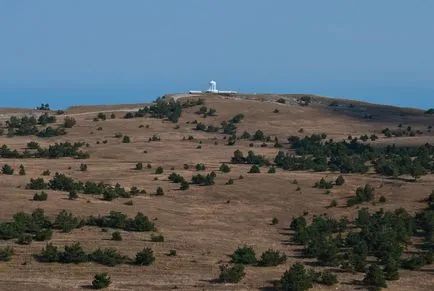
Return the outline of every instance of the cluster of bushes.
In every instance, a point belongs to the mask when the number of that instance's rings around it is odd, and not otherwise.
[[[191,183],[193,184],[202,185],[200,186],[212,185],[215,183],[214,180],[216,176],[215,172],[213,171],[210,173],[205,175],[199,174],[193,176],[191,180]]]
[[[244,114],[240,113],[231,118],[229,121],[225,121],[221,122],[221,126],[222,128],[223,134],[235,135],[237,129],[236,124],[240,122],[244,119]]]
[[[166,118],[174,123],[178,122],[178,120],[181,115],[183,106],[178,102],[171,101],[167,102],[160,99],[155,103],[150,106],[146,106],[134,113],[130,112],[127,113],[124,118],[128,119],[131,118],[135,118],[149,116],[155,118],[163,119]]]
[[[305,96],[300,97],[298,100],[298,104],[301,106],[308,106],[310,105],[312,101],[312,97],[310,96],[305,95]]]
[[[169,176],[168,178],[171,182],[176,183],[180,183],[180,190],[185,190],[189,189],[189,183],[185,180],[183,176],[180,175],[175,173],[176,172],[172,172]]]
[[[312,269],[306,269],[302,263],[296,263],[287,271],[283,274],[278,284],[281,289],[285,291],[304,291],[313,288],[313,283],[322,284],[322,285],[331,286],[338,283],[337,277],[328,271],[322,272],[317,272]]]
[[[426,109],[425,114],[428,114],[433,115],[434,113],[434,108],[431,108],[427,110]]]
[[[358,187],[356,191],[356,195],[355,196],[348,199],[347,204],[350,208],[352,206],[360,203],[372,201],[374,198],[374,188],[368,184],[367,184],[363,187]]]
[[[36,106],[36,110],[46,111],[50,111],[51,110],[49,104],[47,103],[45,104],[41,103],[41,105],[37,107]]]
[[[88,181],[84,183],[80,181],[76,181],[72,178],[60,173],[56,172],[53,178],[47,182],[42,178],[31,178],[30,182],[26,186],[27,189],[38,190],[48,189],[61,191],[72,192],[83,192],[84,194],[88,194],[103,195],[103,199],[109,201],[119,197],[129,198],[133,195],[137,195],[141,192],[138,188],[134,186],[127,190],[117,183],[115,186],[107,185],[101,182],[97,183]]]
[[[56,116],[50,116],[46,113],[38,117],[38,121],[34,116],[26,116],[20,117],[14,116],[10,117],[10,119],[6,121],[6,125],[8,132],[8,136],[22,136],[35,135],[39,137],[49,137],[62,135],[66,134],[65,128],[71,128],[75,123],[75,119],[66,117],[64,124],[55,128],[48,127],[39,131],[37,127],[38,124],[44,125],[56,122]]]
[[[35,193],[33,197],[33,200],[36,201],[46,201],[48,197],[48,194],[46,192],[42,191],[41,193]]]
[[[74,244],[64,246],[64,251],[59,251],[58,248],[51,243],[49,243],[42,249],[41,253],[35,256],[38,261],[46,263],[51,262],[57,262],[67,264],[73,263],[76,264],[88,262],[94,262],[103,265],[113,267],[117,265],[126,263],[138,265],[150,265],[155,259],[152,249],[146,248],[136,254],[136,259],[132,259],[122,255],[114,248],[98,249],[88,254],[83,249],[80,243],[72,243]]]
[[[197,112],[195,113],[201,115],[205,118],[208,116],[215,116],[216,110],[212,108],[208,108],[205,106],[201,106]]]
[[[382,148],[374,148],[368,144],[359,143],[355,138],[350,141],[335,142],[332,140],[326,140],[327,134],[315,134],[303,138],[292,136],[288,138],[292,148],[295,150],[295,154],[285,153],[280,150],[274,160],[276,166],[281,167],[286,170],[307,170],[324,171],[329,170],[344,173],[366,173],[369,169],[369,164],[373,164],[377,173],[387,176],[397,176],[407,174],[417,178],[428,172],[434,172],[434,146],[426,144],[420,146],[404,147],[389,146]]]
[[[69,143],[71,142],[57,143],[51,145],[47,148],[41,148],[37,142],[30,142],[27,144],[27,148],[22,154],[15,150],[11,150],[7,145],[3,145],[0,149],[0,157],[3,158],[54,158],[71,157],[81,159],[89,158],[89,154],[84,152],[79,149],[86,144],[82,142]]]
[[[246,157],[245,158],[243,154],[240,150],[236,150],[233,157],[231,158],[231,162],[234,164],[249,164],[260,165],[260,166],[264,165],[268,166],[270,164],[268,160],[263,156],[259,155],[257,155],[252,151],[248,151],[248,153]]]
[[[213,125],[208,125],[208,126],[200,122],[196,124],[195,130],[207,132],[211,133],[212,132],[217,132],[221,129],[220,128]]]
[[[314,186],[315,188],[324,189],[330,189],[334,187],[333,181],[327,181],[323,178],[322,177],[320,181],[315,183]],[[335,181],[334,182],[336,186],[343,185],[345,182],[345,180],[342,175],[339,175]]]
[[[412,216],[406,210],[401,208],[391,212],[379,211],[371,214],[367,208],[359,209],[356,220],[349,222],[346,217],[336,220],[323,215],[314,217],[310,225],[303,215],[292,220],[290,227],[293,231],[293,242],[304,245],[303,252],[304,256],[316,258],[320,264],[327,266],[340,266],[344,271],[359,272],[366,272],[364,281],[367,285],[379,287],[386,287],[386,280],[399,280],[399,268],[418,269],[433,262],[433,251],[434,243],[433,239],[434,227],[432,220],[434,208],[430,199],[434,200],[434,193],[427,199],[428,208]],[[422,247],[431,251],[421,251],[417,254],[410,257],[404,256],[404,250],[411,242],[412,237],[419,236],[425,236],[426,240]],[[366,193],[365,188],[359,188]]]
[[[386,137],[391,137],[395,136],[396,137],[409,136],[413,137],[414,136],[418,133],[419,134],[423,133],[419,131],[414,131],[411,126],[409,126],[405,129],[399,128],[395,130],[392,130],[388,128],[383,129],[382,132]]]

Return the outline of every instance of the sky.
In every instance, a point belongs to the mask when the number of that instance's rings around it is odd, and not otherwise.
[[[411,107],[434,108],[434,1],[366,0],[291,1],[287,0],[221,0],[215,1],[193,0],[131,0],[125,1],[89,0],[1,0],[0,5],[0,106],[33,107],[41,103],[49,103],[54,109],[81,104],[128,103],[147,102],[167,93],[207,89],[210,78],[216,80],[219,88],[249,93],[309,93]]]

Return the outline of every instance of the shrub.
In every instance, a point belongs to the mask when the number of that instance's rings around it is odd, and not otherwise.
[[[231,256],[232,259],[231,262],[237,264],[255,264],[257,261],[255,252],[252,247],[243,246],[245,247],[241,247],[234,251],[234,252]]]
[[[148,163],[147,166],[148,169],[151,169],[152,167],[152,165]]]
[[[336,199],[333,199],[330,204],[329,207],[331,208],[332,207],[336,207],[337,206],[337,202]]]
[[[40,190],[48,188],[48,184],[46,183],[45,183],[44,179],[40,178],[36,178],[36,179],[31,178],[30,182],[26,185],[26,188],[29,189],[36,190]]]
[[[57,247],[55,246],[51,243],[48,243],[45,248],[43,248],[40,254],[40,255],[37,256],[38,261],[43,262],[55,262],[59,261],[60,254]]]
[[[151,241],[154,242],[164,242],[164,236],[160,234],[151,234]]]
[[[31,244],[31,243],[33,239],[31,235],[26,234],[22,234],[18,237],[17,244],[26,245],[27,245]]]
[[[223,163],[220,167],[219,170],[224,173],[229,173],[231,170],[230,166],[226,165],[228,164]]]
[[[129,206],[133,206],[134,204],[132,200],[128,200],[130,201],[127,201],[123,204]]]
[[[69,192],[68,195],[68,199],[70,200],[74,200],[78,198],[78,195],[76,191],[73,190]]]
[[[163,196],[164,194],[164,189],[163,191],[162,187],[157,187],[156,194],[158,196]]]
[[[273,217],[271,224],[274,225],[278,224],[279,222],[279,220],[275,217]]]
[[[19,175],[24,176],[22,175],[26,175],[26,172],[23,164],[21,164],[19,168]]]
[[[76,264],[86,262],[88,261],[88,256],[84,251],[81,246],[80,243],[74,243],[71,245],[65,245],[64,250],[64,252],[59,253],[59,262],[64,263],[72,263]]]
[[[71,128],[76,124],[76,120],[74,118],[70,117],[65,117],[64,122],[64,124],[63,124],[65,128]]]
[[[383,196],[382,195],[379,199],[380,204],[381,203],[385,203],[386,202],[386,198]]]
[[[115,113],[112,113],[110,116],[111,119],[115,119],[116,117]]]
[[[135,167],[135,170],[142,170],[143,168],[143,163],[142,162],[138,162]]]
[[[46,241],[51,239],[52,237],[53,232],[52,229],[46,228],[48,229],[42,229],[35,233],[34,238],[35,241]]]
[[[258,165],[252,165],[248,173],[260,173],[260,169]]]
[[[282,98],[280,98],[276,101],[279,103],[284,104],[286,103],[286,100]]]
[[[313,288],[312,279],[310,275],[305,268],[301,263],[296,263],[287,271],[283,275],[280,280],[280,283],[284,291],[304,291]]]
[[[6,164],[2,167],[2,173],[5,175],[13,175],[14,171],[14,170],[10,165]]]
[[[336,180],[335,182],[337,186],[338,185],[339,186],[344,184],[345,182],[345,180],[343,176],[341,175],[339,175]]]
[[[234,181],[231,177],[226,183],[226,185],[230,185],[234,184]]]
[[[268,171],[268,173],[276,173],[276,169],[275,166],[271,166]]]
[[[387,288],[387,285],[384,273],[382,269],[378,266],[374,264],[369,267],[369,268],[368,272],[367,272],[363,281],[366,285],[371,286],[383,288]]]
[[[12,248],[8,246],[4,247],[0,247],[0,261],[10,261],[12,256],[14,253],[14,252],[13,248]]]
[[[156,174],[163,174],[164,170],[163,167],[160,166],[156,168],[155,173]]]
[[[170,250],[168,254],[166,255],[169,256],[176,256],[177,254],[176,250]]]
[[[206,168],[204,164],[200,163],[198,164],[196,164],[195,169],[196,167],[196,171],[204,171]]]
[[[35,201],[46,201],[48,197],[48,194],[45,192],[43,190],[40,194],[36,193],[34,194],[33,199]]]
[[[262,254],[259,263],[260,266],[276,266],[286,262],[287,258],[286,254],[280,252],[275,250],[269,249]]]
[[[155,261],[155,258],[152,249],[148,248],[145,247],[144,249],[136,254],[136,257],[134,263],[137,265],[147,266],[151,264]]]
[[[126,135],[123,137],[122,143],[130,143],[130,137]]]
[[[314,277],[318,277],[315,280],[315,282],[323,285],[331,286],[338,283],[337,276],[328,271],[326,271],[324,272],[319,273]]]
[[[219,282],[224,283],[237,283],[241,281],[244,278],[245,274],[244,269],[244,265],[240,264],[237,264],[232,267],[225,265],[220,266],[220,274],[218,280]]]
[[[116,231],[112,233],[112,240],[115,241],[122,241],[123,238],[122,237],[120,232],[118,231]]]
[[[71,231],[75,228],[79,226],[80,222],[78,218],[73,216],[73,214],[64,210],[62,210],[56,217],[53,225],[55,229],[59,229],[66,233]]]
[[[49,169],[45,170],[42,172],[42,176],[49,176],[51,174],[49,170],[47,170]]]
[[[180,186],[180,190],[185,191],[183,190],[188,190],[189,188],[189,183],[187,181],[183,180],[182,182],[181,180]]]
[[[119,264],[123,264],[124,263],[126,259],[124,256],[120,255],[116,249],[112,248],[100,249],[99,248],[93,252],[89,255],[89,259],[94,262],[104,265],[113,267]]]
[[[95,274],[94,279],[92,282],[92,288],[95,289],[100,289],[107,288],[111,283],[111,277],[107,274],[109,273],[98,273],[100,274]]]
[[[316,188],[323,189],[330,189],[334,186],[333,185],[331,181],[328,182],[323,178],[322,177],[320,181],[315,183],[314,187]]]
[[[80,164],[80,171],[87,171],[88,167],[87,168],[87,164],[82,164],[84,163]]]

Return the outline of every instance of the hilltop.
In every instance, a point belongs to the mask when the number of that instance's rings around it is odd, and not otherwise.
[[[290,94],[182,95],[173,94],[163,97],[161,103],[82,106],[71,107],[61,112],[48,110],[0,109],[3,132],[0,137],[1,153],[0,167],[9,164],[15,173],[0,175],[0,218],[2,223],[10,222],[16,212],[30,213],[37,208],[42,208],[48,220],[53,221],[63,208],[84,221],[63,232],[61,223],[53,223],[52,239],[23,244],[23,232],[14,237],[4,223],[0,228],[0,247],[13,246],[14,252],[10,261],[0,263],[0,289],[66,290],[87,289],[95,273],[108,272],[112,278],[111,290],[266,290],[274,288],[284,273],[298,261],[317,271],[329,270],[337,276],[339,290],[352,290],[364,285],[365,270],[355,270],[344,257],[353,246],[339,247],[339,264],[319,264],[316,254],[308,256],[302,253],[308,242],[293,240],[298,228],[289,229],[293,217],[304,217],[309,224],[316,215],[326,214],[338,221],[343,215],[349,219],[348,227],[341,231],[343,238],[363,225],[355,225],[359,210],[365,207],[372,211],[393,211],[405,207],[417,230],[417,235],[401,230],[410,236],[400,258],[404,261],[415,254],[425,254],[432,245],[432,239],[420,227],[420,221],[412,216],[427,209],[427,198],[434,189],[434,116],[418,109],[389,106],[311,95]],[[73,264],[39,262],[34,256],[46,247],[48,241],[62,250],[65,245],[79,241],[85,252],[90,253],[98,248],[115,248],[120,254],[134,260],[136,253],[149,246],[153,251],[156,260],[146,267],[124,262],[115,267],[105,266],[95,261]],[[232,265],[230,256],[238,247],[251,246],[259,259],[263,252],[274,248],[288,257],[276,266],[263,267],[246,265],[245,276],[238,284],[219,284],[220,265]],[[427,261],[417,270],[399,270],[400,279],[387,281],[390,290],[427,290],[431,286],[433,265]],[[115,227],[88,217],[107,216],[111,211],[121,212],[133,219],[139,211],[148,217],[145,224],[121,223]],[[373,194],[352,206],[349,200],[367,184],[373,186]],[[36,122],[18,120],[16,127],[10,126],[12,116],[35,116]],[[367,250],[366,268],[377,260],[373,250]],[[49,195],[46,201],[34,201],[34,193]],[[141,231],[137,225],[148,226],[155,223],[154,231]],[[114,231],[120,231],[123,241],[111,240]],[[45,180],[34,187],[28,183],[37,177]],[[332,288],[316,283],[313,289],[326,290]],[[65,119],[74,119],[74,125],[64,128]],[[334,183],[341,174],[345,181],[341,186]],[[155,238],[159,233],[165,237],[163,243]],[[333,232],[328,239],[336,238],[338,232]],[[189,185],[183,191],[181,180]],[[20,164],[26,171],[20,176]],[[71,199],[71,192],[76,192],[77,198]],[[36,235],[27,229],[25,235]],[[42,125],[37,122],[44,115]],[[13,225],[19,229],[27,227]]]

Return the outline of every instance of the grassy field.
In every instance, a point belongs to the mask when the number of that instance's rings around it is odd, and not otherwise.
[[[15,170],[14,175],[0,176],[0,219],[7,222],[18,211],[30,212],[36,208],[42,208],[48,216],[53,217],[63,208],[78,216],[104,215],[114,210],[133,216],[139,211],[154,219],[159,232],[165,236],[165,242],[150,242],[151,233],[121,231],[123,238],[121,242],[110,240],[113,229],[103,233],[100,228],[85,227],[66,233],[55,232],[51,242],[59,247],[74,242],[80,242],[87,252],[100,247],[114,247],[122,254],[132,257],[146,246],[153,248],[156,258],[155,263],[146,267],[126,265],[107,267],[93,263],[75,264],[39,263],[32,257],[45,246],[47,242],[33,242],[29,245],[17,245],[13,240],[0,242],[0,246],[11,245],[16,252],[10,262],[0,262],[0,290],[66,290],[87,289],[96,272],[108,272],[113,278],[109,290],[191,290],[268,290],[293,263],[300,261],[309,264],[313,260],[298,257],[300,246],[291,244],[288,228],[291,219],[307,211],[309,215],[325,213],[333,217],[347,216],[352,219],[357,213],[356,207],[345,207],[346,200],[354,193],[356,188],[368,183],[375,187],[375,197],[386,196],[387,202],[380,205],[362,204],[376,211],[381,207],[389,211],[403,206],[410,211],[421,210],[425,205],[422,201],[434,188],[434,175],[425,175],[417,182],[401,179],[394,180],[381,177],[374,173],[345,175],[346,183],[341,187],[332,189],[329,194],[312,186],[323,177],[334,179],[340,174],[331,172],[285,171],[278,168],[276,174],[268,174],[265,167],[257,174],[249,174],[250,165],[231,165],[231,173],[223,173],[218,170],[222,163],[229,163],[236,149],[246,153],[251,150],[272,160],[278,151],[270,141],[266,147],[261,147],[262,142],[239,141],[233,146],[227,146],[223,134],[195,131],[193,120],[217,126],[240,112],[246,116],[239,125],[237,132],[262,130],[266,135],[276,136],[287,149],[287,137],[291,135],[301,136],[324,132],[331,138],[338,140],[346,139],[348,135],[377,134],[380,138],[371,144],[378,145],[390,144],[405,145],[434,144],[434,133],[427,132],[427,127],[434,124],[434,117],[425,115],[417,110],[358,104],[352,110],[330,109],[322,98],[311,106],[303,107],[290,102],[283,104],[275,102],[279,98],[258,96],[231,97],[205,96],[205,106],[216,109],[216,116],[202,117],[195,113],[199,107],[185,108],[177,126],[172,122],[148,117],[124,119],[125,111],[140,108],[139,104],[131,105],[76,107],[65,111],[65,116],[73,116],[78,123],[63,136],[50,138],[0,136],[0,143],[22,152],[29,141],[36,141],[42,146],[64,141],[82,141],[90,145],[82,149],[90,154],[90,159],[80,160],[70,158],[52,159],[37,158],[21,159],[0,159],[0,166],[8,162]],[[112,201],[103,201],[99,196],[79,194],[78,200],[68,200],[68,193],[48,190],[48,200],[40,202],[32,201],[35,190],[26,190],[25,186],[31,178],[41,177],[41,172],[49,169],[52,177],[56,171],[82,181],[102,182],[113,185],[117,183],[127,188],[135,186],[148,192],[131,198],[119,198]],[[246,278],[237,284],[216,284],[213,280],[219,276],[219,265],[230,262],[229,256],[238,246],[252,245],[258,254],[272,247],[289,255],[286,263],[276,267],[246,267]],[[401,271],[401,280],[389,282],[389,290],[429,290],[433,283],[433,266],[428,266],[419,271]],[[192,186],[186,191],[179,191],[179,185],[169,182],[168,175],[174,171],[189,180],[197,173],[194,167],[198,163],[206,164],[205,174],[215,170],[217,175],[214,186]],[[357,282],[363,279],[363,273],[354,274],[337,272],[339,284],[332,287],[314,286],[314,290],[351,290],[362,288]],[[385,127],[396,128],[399,123],[424,132],[414,137],[385,138],[381,132]],[[113,112],[117,118],[103,121],[93,121],[99,111]],[[3,122],[16,111],[9,109],[0,112]],[[122,138],[115,137],[116,133],[130,136],[131,143],[122,143]],[[154,196],[157,187],[163,187],[165,196]],[[26,175],[18,175],[19,164],[25,165]],[[163,175],[153,173],[158,166],[164,167]],[[137,162],[143,162],[143,170],[138,171],[134,169]],[[88,171],[79,171],[80,163],[87,163]],[[171,250],[177,250],[177,256],[172,257],[165,255]],[[339,206],[332,208],[327,207],[334,198]],[[154,135],[160,136],[160,141],[147,141]],[[373,114],[373,119],[362,118],[364,113]],[[274,216],[280,221],[277,225],[270,225]],[[234,181],[234,185],[225,185],[231,177]],[[131,199],[134,205],[124,205]],[[182,140],[191,135],[193,140]],[[25,109],[15,112],[23,114]],[[59,114],[58,122],[64,118]]]

